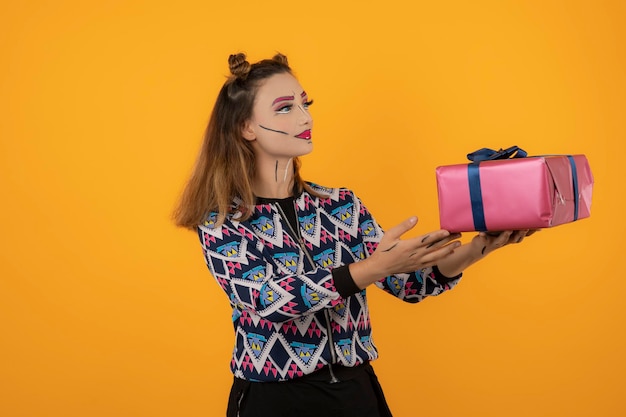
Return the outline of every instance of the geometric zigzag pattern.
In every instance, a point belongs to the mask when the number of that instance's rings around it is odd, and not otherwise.
[[[310,373],[331,362],[333,348],[336,361],[346,366],[354,366],[377,358],[378,354],[373,341],[365,289],[343,300],[335,288],[331,272],[333,268],[366,259],[374,250],[384,233],[359,199],[348,189],[330,189],[310,184],[315,189],[329,197],[319,198],[304,192],[294,199],[302,240],[315,264],[312,268],[302,248],[287,231],[288,225],[274,204],[261,204],[254,207],[253,215],[246,221],[239,221],[230,214],[220,226],[216,224],[217,213],[211,213],[203,225],[198,226],[198,233],[208,268],[217,282],[227,295],[233,310],[232,319],[236,337],[231,364],[234,376],[253,381],[285,381]],[[412,273],[389,276],[376,283],[377,287],[404,301],[414,303],[452,288],[459,280],[441,284],[436,281],[431,267]],[[325,310],[330,314],[330,327],[326,324]],[[329,344],[329,331],[334,345]]]

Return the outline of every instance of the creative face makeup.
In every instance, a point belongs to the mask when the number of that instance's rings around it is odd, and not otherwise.
[[[307,95],[305,91],[302,91],[300,95],[300,103],[296,105],[296,99],[295,95],[278,97],[272,102],[272,106],[277,114],[288,114],[294,110],[294,106],[306,113],[308,113],[308,108],[314,102],[311,100],[307,100]],[[311,129],[307,129],[294,136],[299,139],[311,140]],[[291,134],[290,133],[283,131],[270,128],[260,124],[259,127],[266,130],[287,135]]]
[[[308,98],[307,94],[293,76],[287,73],[273,75],[260,85],[257,91],[252,117],[246,126],[244,133],[245,138],[252,141],[257,157],[268,156],[278,159],[295,157],[309,153],[312,149],[312,129],[313,121],[308,109],[312,102]]]

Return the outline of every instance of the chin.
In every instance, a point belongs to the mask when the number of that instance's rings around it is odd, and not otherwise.
[[[313,150],[313,145],[312,141],[308,141],[307,143],[308,147],[308,150],[304,151],[302,154],[302,155],[306,155],[312,152]]]

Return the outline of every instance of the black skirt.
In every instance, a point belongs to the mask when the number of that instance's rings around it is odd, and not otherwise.
[[[336,417],[392,417],[381,387],[371,365],[367,363],[356,367],[346,367],[333,365],[333,372],[340,382],[330,383],[331,377],[328,366],[307,376],[284,382],[252,382],[235,377],[231,390],[227,410],[227,417],[311,417],[315,416]]]

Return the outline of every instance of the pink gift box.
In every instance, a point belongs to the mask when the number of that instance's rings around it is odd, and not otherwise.
[[[584,155],[563,156],[559,155],[483,161],[479,163],[442,166],[436,169],[438,191],[440,222],[441,228],[453,232],[476,231],[495,231],[546,228],[570,222],[590,216],[593,178],[587,159]]]

